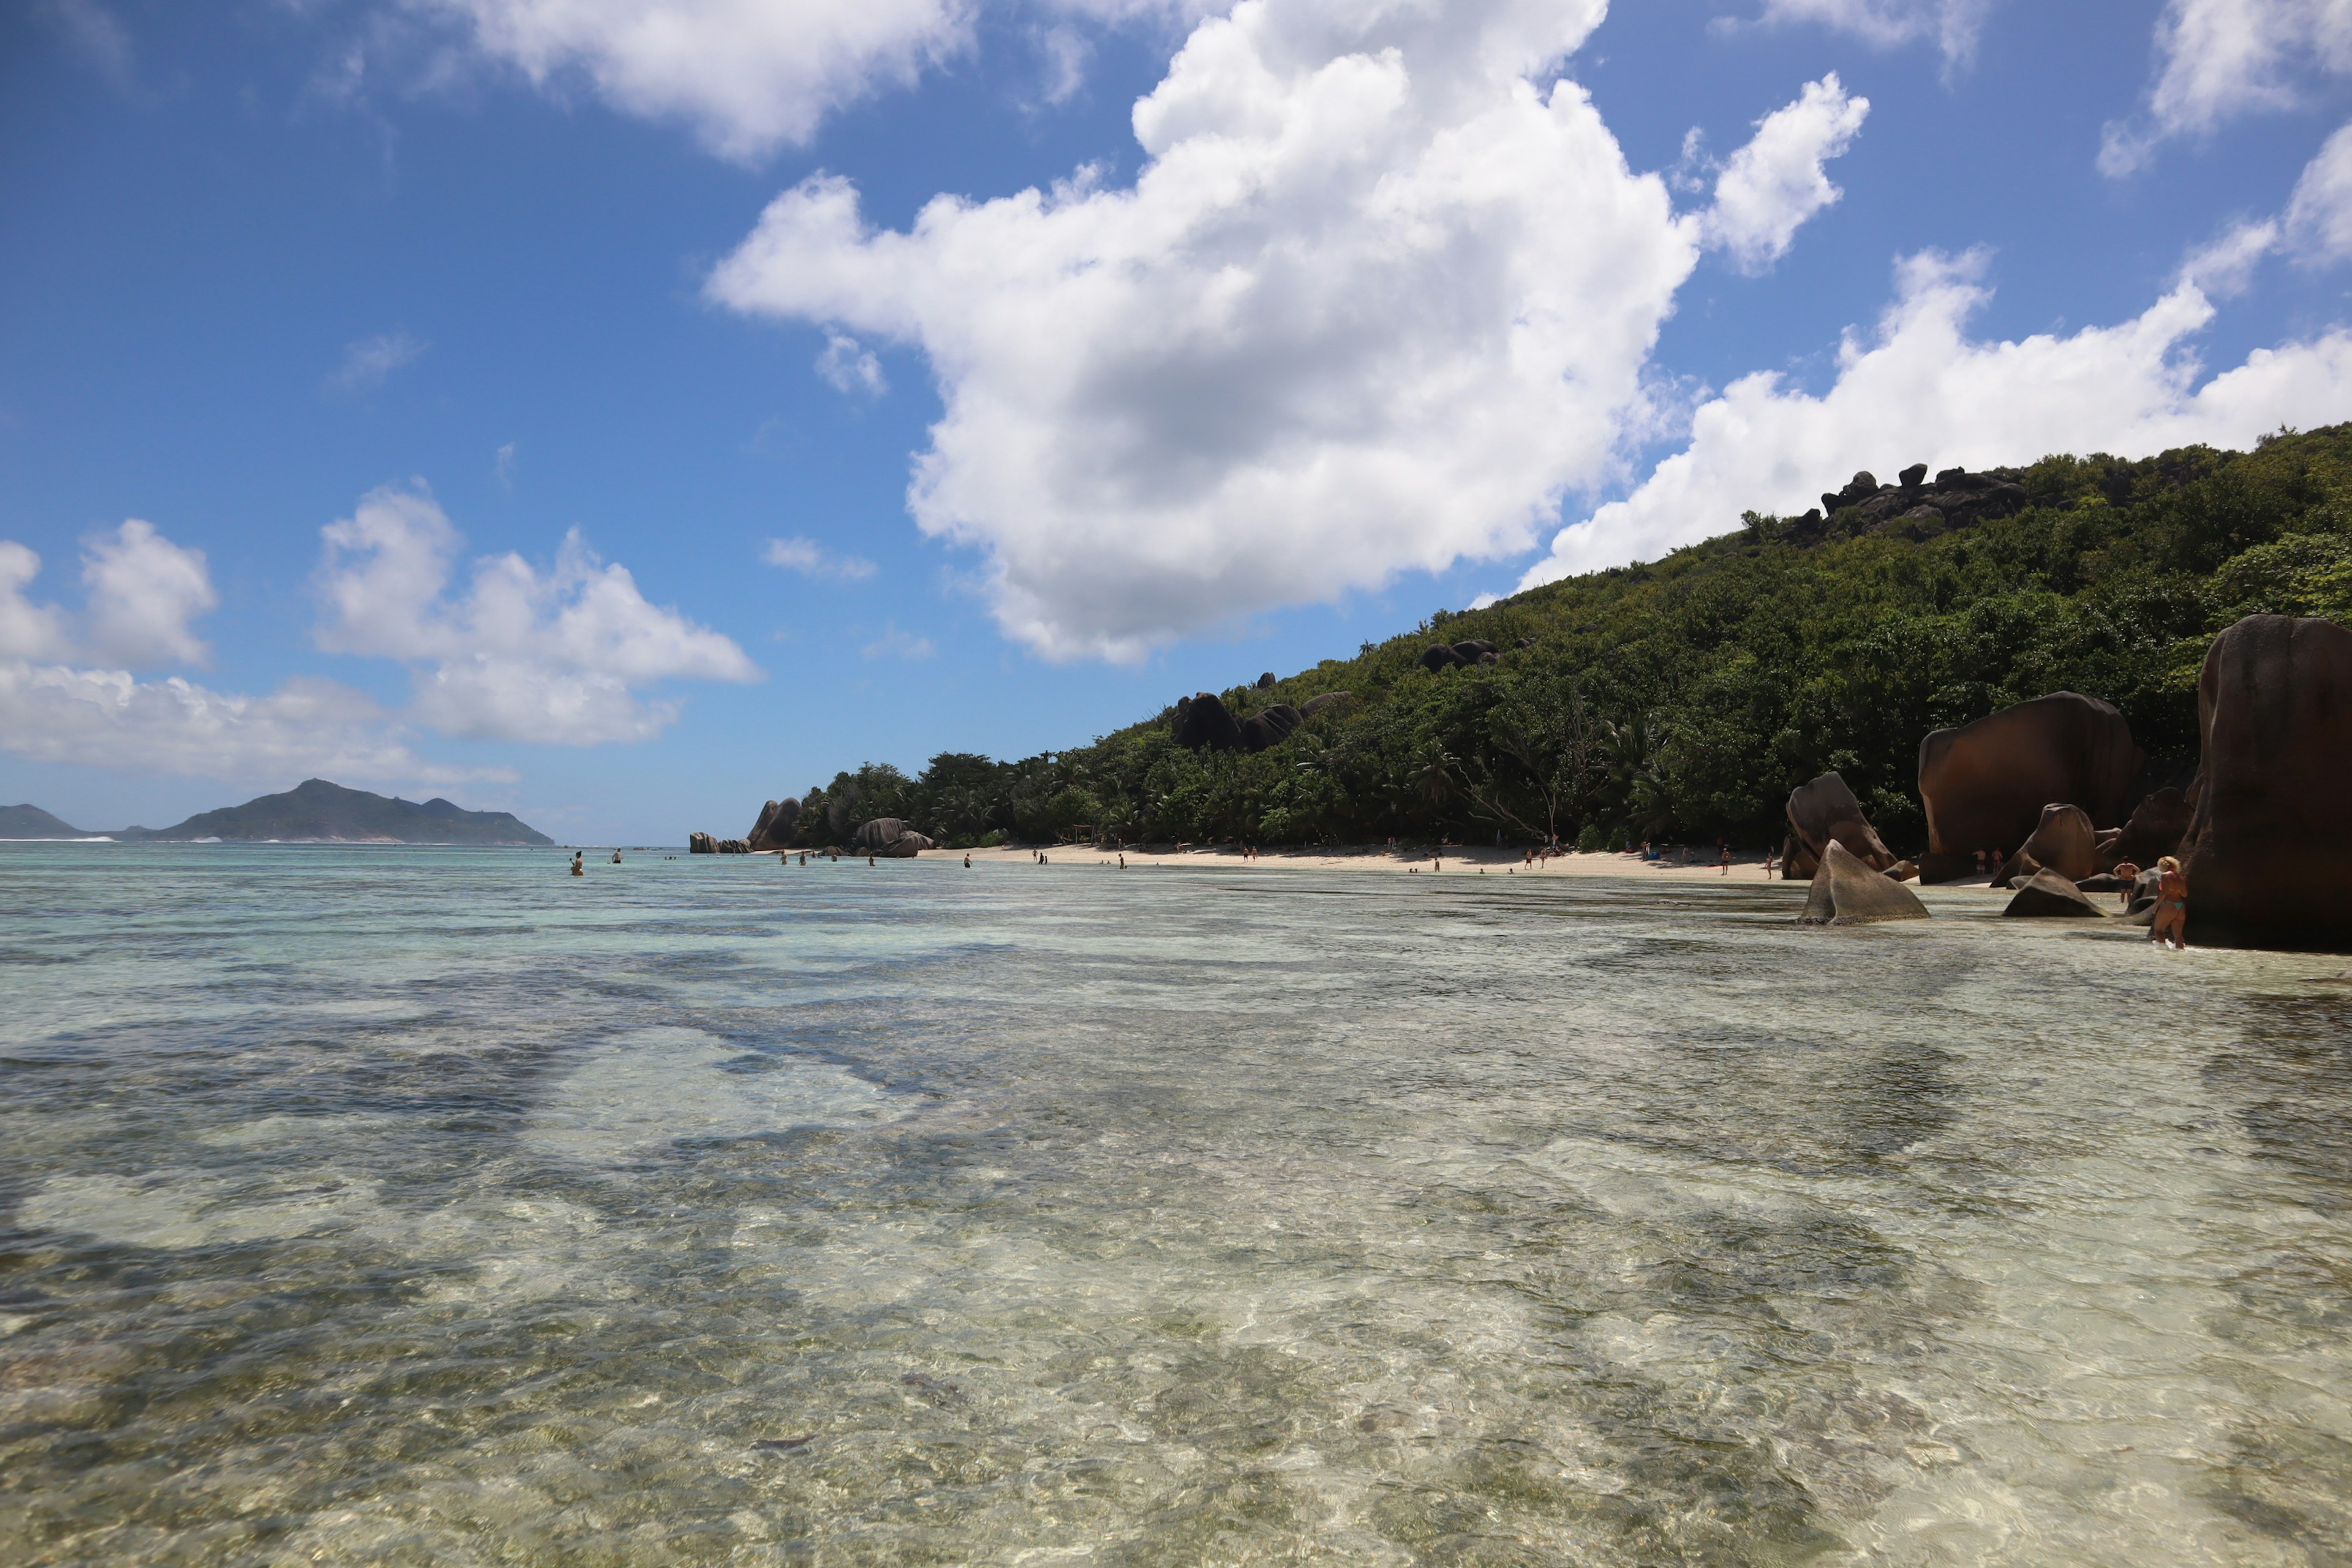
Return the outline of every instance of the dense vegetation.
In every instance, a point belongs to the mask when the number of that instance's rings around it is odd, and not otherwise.
[[[1222,693],[1237,716],[1337,689],[1355,694],[1313,717],[1287,742],[1258,754],[1190,752],[1173,743],[1171,710],[1081,748],[1007,763],[951,752],[915,777],[873,763],[809,794],[799,838],[821,845],[870,816],[900,816],[950,845],[1109,836],[1129,842],[1534,841],[1553,834],[1591,849],[1640,837],[1776,842],[1789,789],[1828,768],[1845,776],[1890,844],[1911,850],[1925,843],[1913,773],[1922,735],[2044,692],[2069,689],[2115,702],[2151,756],[2194,756],[2197,674],[2210,636],[2242,615],[2267,611],[2352,619],[2352,425],[2268,438],[2249,454],[2186,447],[2142,461],[2058,456],[2011,471],[2031,503],[2012,516],[1955,526],[1865,518],[1856,507],[1793,520],[1747,514],[1739,530],[1651,563],[1559,581],[1471,613],[1439,612],[1414,631],[1259,689]],[[1487,638],[1507,651],[1493,664],[1427,672],[1418,659],[1430,642]]]

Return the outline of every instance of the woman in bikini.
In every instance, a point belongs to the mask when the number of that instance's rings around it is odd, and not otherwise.
[[[2149,940],[2185,951],[2186,900],[2188,886],[2179,860],[2168,855],[2157,862],[2160,876],[2157,904],[2154,909]]]

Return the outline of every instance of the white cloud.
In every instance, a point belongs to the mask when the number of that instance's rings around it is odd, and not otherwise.
[[[2352,259],[2352,124],[2337,130],[2305,167],[2295,186],[2284,219],[2288,243],[2305,259],[2316,262]]]
[[[18,542],[0,540],[0,659],[36,660],[89,658],[145,668],[174,663],[203,665],[209,658],[210,647],[194,634],[189,622],[217,606],[203,552],[175,545],[143,521],[133,519],[88,542],[82,575],[87,590],[87,612],[79,617],[54,605],[35,605],[24,592],[40,569],[38,554]]]
[[[926,65],[967,47],[977,0],[414,0],[421,7],[462,20],[479,49],[545,87],[576,73],[614,106],[635,116],[686,121],[713,152],[745,161],[810,138],[825,114],[887,86],[910,84]]]
[[[887,384],[877,355],[862,347],[856,339],[837,331],[829,332],[827,345],[816,359],[815,367],[820,375],[842,393],[879,396],[887,391]]]
[[[430,345],[402,331],[393,331],[348,343],[342,363],[326,378],[325,386],[331,392],[353,395],[368,393],[381,387],[393,372],[414,363]]]
[[[2210,300],[2233,297],[2245,289],[2258,263],[2276,247],[2282,236],[2279,224],[2270,219],[2235,223],[2214,240],[2192,251],[2184,263],[2179,277]]]
[[[132,518],[110,535],[92,540],[84,559],[83,578],[89,591],[89,649],[98,658],[142,668],[173,663],[203,666],[209,661],[210,647],[193,633],[188,622],[218,605],[203,551],[173,544],[145,521]]]
[[[511,491],[517,466],[517,443],[509,441],[498,447],[495,454],[494,473],[501,488]]]
[[[799,536],[771,540],[761,553],[765,563],[814,577],[860,580],[874,576],[878,569],[875,563],[864,558],[828,552],[814,541]]]
[[[404,0],[410,11],[457,24],[476,49],[550,90],[581,79],[613,107],[632,115],[688,124],[712,153],[740,162],[755,162],[783,145],[808,142],[828,113],[887,89],[911,85],[926,68],[969,50],[983,0]],[[1099,25],[1187,20],[1230,6],[1231,0],[985,0],[986,8],[1043,20],[1035,36],[1047,69],[1046,100],[1061,102],[1076,90],[1092,51],[1087,41],[1058,20],[1076,16]]]
[[[0,659],[33,659],[69,657],[71,643],[66,613],[55,605],[34,605],[23,593],[39,571],[40,558],[33,550],[12,541],[0,541]]]
[[[1799,99],[1759,121],[1755,137],[1730,158],[1717,181],[1713,206],[1703,216],[1702,225],[1708,245],[1727,249],[1741,270],[1759,273],[1786,254],[1800,226],[1841,197],[1842,192],[1828,178],[1822,164],[1845,152],[1869,111],[1869,100],[1847,96],[1834,71],[1806,87]]]
[[[2335,328],[2310,341],[2252,353],[2243,364],[2206,381],[2185,342],[2211,319],[2214,310],[2192,281],[2182,281],[2138,317],[2116,326],[1990,343],[1968,337],[1965,321],[1989,297],[1979,280],[1983,258],[1925,255],[1901,265],[1897,296],[1871,342],[1848,337],[1835,385],[1820,398],[1784,387],[1768,372],[1744,377],[1696,410],[1687,449],[1664,460],[1632,495],[1559,533],[1549,556],[1527,572],[1523,588],[1571,574],[1643,558],[1736,528],[1742,510],[1798,514],[1860,468],[1881,471],[1913,461],[1981,468],[2054,452],[2105,451],[2133,457],[2197,441],[2240,447],[2284,424],[2307,427],[2352,416],[2352,335]]]
[[[385,488],[363,497],[353,516],[327,526],[320,589],[326,613],[318,630],[319,645],[329,651],[393,658],[416,665],[415,713],[425,723],[457,735],[580,745],[649,739],[677,719],[676,702],[642,699],[636,689],[670,678],[751,682],[761,674],[731,639],[645,600],[625,567],[603,563],[573,531],[566,536],[552,570],[543,574],[515,553],[478,559],[462,597],[447,595],[461,540],[442,510],[425,491]]]
[[[267,698],[223,694],[177,678],[145,683],[124,670],[80,668],[0,660],[0,748],[32,760],[278,784],[291,775],[433,785],[513,775],[503,769],[451,769],[423,761],[400,742],[375,704],[364,695],[326,680],[291,680]]]
[[[893,626],[887,629],[883,637],[862,647],[862,657],[869,660],[888,656],[913,660],[929,658],[937,651],[929,637],[900,631]]]
[[[1633,174],[1583,90],[1566,80],[1541,91],[1529,80],[1580,45],[1601,17],[1601,0],[1475,0],[1444,7],[1408,0],[1255,0],[1198,28],[1132,118],[1149,163],[1130,190],[1100,189],[1087,170],[1066,184],[982,204],[935,197],[907,233],[869,231],[846,181],[815,176],[779,197],[709,283],[712,297],[740,310],[803,319],[921,346],[947,405],[911,485],[910,509],[928,533],[987,551],[995,613],[1007,633],[1048,656],[1124,658],[1234,616],[1380,584],[1399,572],[1526,549],[1566,490],[1605,479],[1627,428],[1648,420],[1642,368],[1697,250],[1695,221],[1675,217],[1663,180]]]
[[[1764,0],[1759,21],[1780,24],[1809,23],[1852,34],[1879,47],[1890,47],[1923,40],[1933,40],[1948,62],[1963,63],[1972,58],[1990,0]]]
[[[2160,69],[2148,99],[2146,122],[2111,122],[2105,129],[2099,162],[2104,173],[2124,175],[2144,165],[2160,142],[2178,135],[2204,133],[2247,111],[2288,108],[2300,101],[2312,74],[2352,75],[2352,6],[2344,0],[2169,0],[2154,35]]]

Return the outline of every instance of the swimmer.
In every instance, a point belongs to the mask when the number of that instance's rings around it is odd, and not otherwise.
[[[2176,858],[2168,856],[2158,859],[2158,868],[2161,874],[2158,895],[2150,929],[2150,940],[2160,944],[2171,946],[2177,951],[2186,951],[2185,930],[2188,885],[2179,862]]]
[[[611,863],[617,865],[623,863],[622,852],[616,848],[612,855]]]

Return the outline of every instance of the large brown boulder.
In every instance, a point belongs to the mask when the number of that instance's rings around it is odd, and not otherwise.
[[[1859,802],[1839,773],[1830,771],[1792,790],[1786,805],[1786,815],[1799,845],[1809,858],[1820,862],[1829,843],[1839,843],[1874,871],[1883,871],[1895,864],[1897,858],[1880,839],[1869,823]],[[1791,856],[1789,862],[1793,868],[1798,857]]]
[[[2352,811],[2347,811],[2347,781],[2352,781],[2352,632],[2327,620],[2257,615],[2224,629],[2209,649],[2198,684],[2201,759],[2199,790],[2184,857],[2191,941],[2252,946],[2352,950]]]
[[[2092,826],[2089,816],[2078,806],[2055,802],[2043,807],[2039,824],[2016,852],[2006,859],[2003,875],[1995,880],[1995,886],[2016,886],[2045,869],[2053,870],[2071,884],[2090,877],[2099,868],[2100,837]]]
[[[2021,884],[2001,913],[2008,917],[2045,917],[2105,918],[2105,912],[2071,881],[2053,870],[2042,869]]]
[[[1908,887],[1867,866],[1834,838],[1827,843],[1803,912],[1798,918],[1799,924],[1839,926],[1932,918],[1923,903]]]
[[[696,831],[690,833],[688,848],[691,854],[717,854],[717,842],[709,832]]]
[[[745,841],[755,851],[781,849],[790,843],[802,809],[800,801],[793,796],[781,801],[769,801],[765,803]]]
[[[2063,690],[2018,704],[1963,726],[1933,731],[1922,741],[1918,759],[1918,787],[1929,825],[1929,852],[1920,862],[1925,881],[1947,880],[1973,871],[1975,851],[2010,850],[2036,831],[2044,807],[2053,802],[2080,805],[2095,829],[2120,826],[2126,795],[2144,756],[2121,714],[2111,704]]]
[[[2141,800],[2114,844],[2102,848],[2100,858],[2103,869],[2127,860],[2146,869],[2164,856],[2179,854],[2193,819],[2193,808],[2181,789],[2168,786],[2156,790]]]
[[[915,858],[920,851],[938,847],[934,840],[915,831],[900,818],[877,818],[860,825],[853,839],[857,852],[885,858]]]

